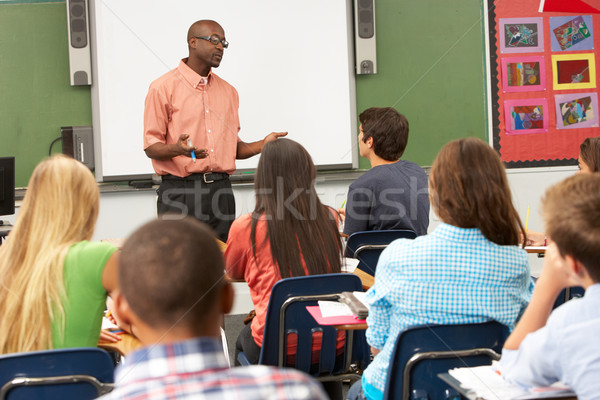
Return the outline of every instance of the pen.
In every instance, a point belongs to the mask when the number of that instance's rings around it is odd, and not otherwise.
[[[343,202],[340,207],[340,208],[344,208],[344,207],[346,203],[346,199],[345,198]]]
[[[526,217],[525,232],[526,234],[528,231],[528,224],[530,208],[528,205]]]
[[[191,156],[192,160],[195,164],[196,161],[196,157],[195,152],[193,149],[191,152]],[[191,146],[192,146],[192,140],[190,139],[188,139],[188,145]]]

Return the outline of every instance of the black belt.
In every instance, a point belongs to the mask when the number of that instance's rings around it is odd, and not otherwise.
[[[226,179],[229,179],[229,174],[217,172],[211,172],[207,173],[193,173],[183,178],[168,174],[161,177],[164,180],[177,180],[182,181],[201,180],[206,183],[210,183]]]

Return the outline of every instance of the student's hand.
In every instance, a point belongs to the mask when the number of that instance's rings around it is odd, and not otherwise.
[[[526,234],[526,240],[525,245],[528,246],[543,246],[547,244],[546,241],[546,237],[544,233],[529,230]]]
[[[340,221],[343,222],[345,221],[345,208],[338,208],[337,211],[339,215]]]
[[[272,132],[266,136],[263,140],[264,145],[265,144],[271,141],[273,141],[280,137],[283,137],[287,135],[289,133],[287,132]]]
[[[567,260],[561,256],[559,250],[554,242],[550,242],[545,253],[545,259],[541,275],[536,284],[536,291],[538,286],[542,289],[548,290],[557,294],[563,289],[567,287],[577,286],[580,284],[575,275],[569,266]]]
[[[129,324],[122,322],[116,309],[116,307],[112,298],[108,297],[106,301],[107,311],[104,317],[110,320],[110,321],[124,331],[131,334],[131,327]],[[119,294],[114,293],[115,296]]]
[[[99,342],[108,342],[115,343],[121,340],[121,336],[108,330],[105,329],[100,331],[100,337]]]
[[[381,350],[374,347],[370,347],[371,353],[374,358],[377,354],[379,354]]]

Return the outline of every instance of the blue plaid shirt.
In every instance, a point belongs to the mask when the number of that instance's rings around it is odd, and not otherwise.
[[[513,329],[516,321],[530,300],[533,286],[526,252],[516,246],[501,246],[487,240],[478,228],[464,229],[442,223],[430,234],[413,240],[401,239],[392,242],[382,253],[377,266],[374,286],[366,293],[367,300],[370,305],[366,334],[369,345],[382,350],[364,372],[363,385],[367,396],[375,390],[383,392],[390,359],[395,341],[400,331],[410,326],[422,324],[451,324],[474,323],[495,320]]]
[[[196,338],[187,341],[165,344],[159,344],[140,349],[127,356],[124,365],[118,367],[115,374],[116,389],[100,399],[106,400],[115,399],[133,399],[137,400],[156,399],[199,399],[203,400],[248,399],[328,399],[320,384],[298,371],[262,366],[256,366],[229,368],[221,345],[218,339],[208,338]]]

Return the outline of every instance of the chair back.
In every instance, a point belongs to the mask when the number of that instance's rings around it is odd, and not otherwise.
[[[0,399],[18,400],[23,399],[93,399],[112,390],[114,369],[113,361],[107,352],[98,348],[73,348],[9,354],[0,356]]]
[[[410,239],[414,239],[418,236],[413,230],[377,230],[373,231],[368,231],[356,232],[350,235],[347,240],[344,254],[348,257],[359,259],[358,268],[374,276],[378,260],[381,253],[392,241],[402,238]]]
[[[277,366],[284,366],[286,358],[288,334],[297,334],[296,358],[295,365],[290,366],[316,377],[329,376],[341,376],[348,372],[351,363],[364,370],[370,359],[368,346],[363,330],[346,331],[346,344],[352,349],[350,358],[345,350],[343,357],[337,356],[337,328],[319,325],[305,308],[317,304],[317,300],[337,300],[337,294],[343,291],[363,291],[360,279],[356,275],[345,273],[297,277],[284,279],[275,284],[272,290],[267,312],[262,346],[258,364]],[[322,332],[322,338],[318,365],[310,365],[313,347],[313,336],[314,332]]]
[[[495,321],[490,321],[484,323],[445,325],[423,325],[411,327],[400,332],[393,351],[388,372],[383,399],[415,399],[446,400],[450,397],[445,390],[454,390],[437,376],[453,368],[470,367],[485,365],[490,365],[494,359],[499,359],[503,344],[509,333],[509,328]]]

